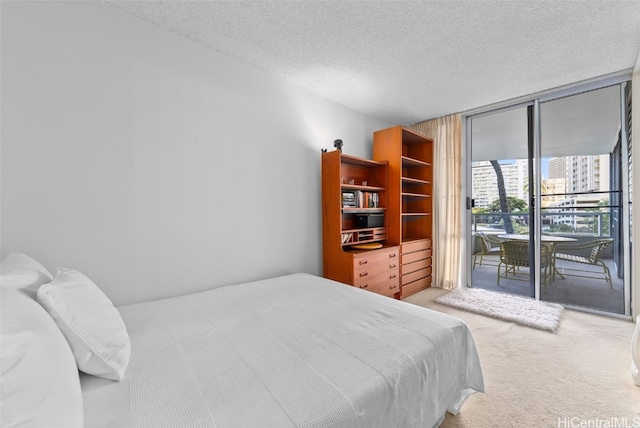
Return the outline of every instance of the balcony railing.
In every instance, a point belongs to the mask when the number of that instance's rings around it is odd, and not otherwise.
[[[604,237],[610,236],[611,218],[611,213],[607,212],[561,211],[563,212],[543,212],[541,216],[542,232],[555,233],[565,235],[576,235]],[[472,218],[473,232],[479,231],[501,233],[507,232],[505,228],[504,219],[510,217],[514,229],[512,233],[519,233],[523,234],[529,232],[529,213],[523,212],[504,213],[500,212],[490,212],[486,213],[473,213]]]

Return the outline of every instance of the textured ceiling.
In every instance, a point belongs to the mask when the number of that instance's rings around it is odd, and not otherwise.
[[[621,113],[620,88],[616,85],[540,103],[541,139],[542,143],[541,154],[543,158],[572,155],[594,155],[611,153],[618,141]],[[527,145],[528,139],[527,108],[523,106],[519,108],[479,117],[472,118],[471,123],[472,152],[471,161],[499,159],[526,159],[528,155]]]
[[[632,68],[640,52],[640,1],[429,1],[425,2],[391,1],[106,1],[110,4],[149,22],[292,81],[318,94],[361,112],[394,123],[406,124],[463,111]]]

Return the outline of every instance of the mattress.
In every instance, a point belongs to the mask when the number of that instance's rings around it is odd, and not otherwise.
[[[484,389],[482,372],[474,341],[465,323],[458,318],[307,274],[295,274],[286,276],[214,289],[209,291],[163,300],[119,307],[131,339],[131,359],[123,381],[115,382],[87,375],[81,377],[86,427],[364,427],[432,427],[441,424],[447,411],[457,414],[468,395]]]

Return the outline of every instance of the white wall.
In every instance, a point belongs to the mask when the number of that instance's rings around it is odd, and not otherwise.
[[[392,125],[368,117],[331,102],[279,78],[156,27],[100,2],[1,2],[1,257],[11,252],[27,252],[54,272],[56,266],[74,267],[93,279],[117,305],[187,293],[222,285],[301,271],[321,275],[320,148],[331,148],[333,139],[343,138],[347,154],[370,157],[372,132]]]

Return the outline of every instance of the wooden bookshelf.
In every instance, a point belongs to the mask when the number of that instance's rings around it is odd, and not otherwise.
[[[388,219],[387,238],[389,243],[400,246],[401,297],[405,297],[431,285],[431,275],[433,214],[433,142],[429,139],[400,126],[374,132],[373,158],[377,161],[384,161],[388,162],[387,215]]]
[[[389,245],[387,238],[388,182],[387,163],[369,160],[342,154],[339,150],[322,154],[322,211],[323,233],[323,276],[331,279],[389,296],[399,297],[399,248],[395,245]],[[363,250],[356,247],[362,244],[373,244],[380,243],[381,249]]]

